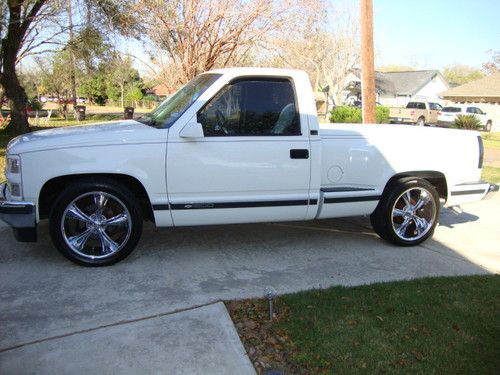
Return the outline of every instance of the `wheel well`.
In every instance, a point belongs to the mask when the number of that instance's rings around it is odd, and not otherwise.
[[[154,221],[152,206],[147,193],[143,185],[135,178],[127,175],[115,174],[80,174],[76,175],[67,175],[54,178],[46,182],[41,189],[39,197],[39,211],[40,219],[48,218],[53,204],[64,188],[70,184],[90,178],[94,179],[99,178],[108,179],[119,183],[130,190],[133,195],[138,199],[142,209],[144,220],[150,221]]]
[[[407,172],[399,173],[390,178],[385,187],[383,194],[385,195],[399,179],[404,178],[417,178],[426,180],[435,187],[438,193],[440,198],[446,200],[448,195],[447,184],[445,176],[441,172],[433,171],[409,171]]]

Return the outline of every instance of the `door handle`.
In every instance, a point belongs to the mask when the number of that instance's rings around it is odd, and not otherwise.
[[[293,159],[308,159],[309,157],[309,150],[307,149],[291,149],[290,152],[290,158]]]

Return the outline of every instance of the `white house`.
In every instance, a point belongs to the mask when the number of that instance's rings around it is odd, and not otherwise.
[[[420,71],[386,72],[375,72],[377,98],[377,102],[387,106],[404,106],[410,101],[416,100],[425,101],[440,101],[440,93],[450,88],[449,84],[438,70],[422,70]],[[361,99],[361,74],[360,70],[353,70],[347,77],[345,81],[345,97],[344,101],[347,103]]]

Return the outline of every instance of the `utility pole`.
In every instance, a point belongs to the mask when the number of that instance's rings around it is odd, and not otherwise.
[[[375,88],[374,55],[373,21],[373,5],[372,0],[360,0],[361,41],[361,82],[362,104],[362,113],[363,123],[376,123],[375,108],[376,95]]]

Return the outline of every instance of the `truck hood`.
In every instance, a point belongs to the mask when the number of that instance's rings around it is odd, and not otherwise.
[[[52,129],[38,131],[20,136],[14,139],[8,144],[7,151],[10,154],[19,154],[27,152],[74,147],[123,144],[146,143],[158,143],[165,142],[167,137],[167,130],[154,128],[146,125],[134,120],[126,120],[112,122]]]

